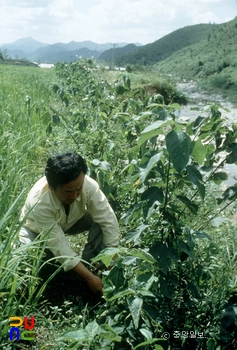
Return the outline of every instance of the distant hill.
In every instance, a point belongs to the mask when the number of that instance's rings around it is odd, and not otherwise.
[[[236,18],[223,24],[215,25],[214,30],[209,33],[205,38],[197,43],[190,46],[184,47],[171,55],[166,59],[157,63],[157,67],[159,71],[191,79],[212,79],[213,84],[217,87],[221,87],[227,89],[231,87],[231,85],[237,85],[237,16]]]
[[[16,58],[23,58],[39,62],[43,62],[54,63],[61,61],[69,62],[76,60],[78,55],[86,58],[93,57],[97,58],[105,51],[111,48],[113,44],[109,43],[101,44],[90,41],[86,41],[80,42],[72,41],[68,43],[62,43],[48,44],[42,43],[29,37],[17,40],[13,43],[5,44],[0,45],[0,49],[6,57]],[[115,47],[121,48],[129,44],[127,43],[117,43]]]
[[[177,30],[152,43],[145,45],[141,47],[137,50],[130,53],[126,55],[118,57],[115,61],[116,64],[120,66],[124,66],[127,64],[136,64],[151,65],[163,60],[169,57],[174,53],[183,48],[194,44],[202,40],[206,37],[213,31],[216,26],[215,24],[197,24],[199,25],[188,26]]]
[[[22,57],[23,57],[23,55],[27,56],[27,54],[32,52],[38,49],[39,48],[47,46],[49,44],[42,43],[30,37],[26,37],[28,38],[20,39],[19,39],[12,43],[9,43],[0,45],[0,49],[3,50],[3,49],[7,50],[9,55],[18,55]]]
[[[84,48],[86,48],[92,51],[97,51],[101,53],[109,49],[110,49],[113,44],[109,43],[99,44],[91,41],[87,41],[79,42],[72,41],[66,44],[62,43],[57,43],[57,45],[59,45],[64,48],[68,50],[72,50],[72,51]],[[127,43],[118,43],[117,42],[116,47],[123,47],[127,45]]]
[[[138,46],[134,44],[129,44],[125,46],[118,48],[110,48],[110,49],[105,51],[99,56],[99,60],[107,62],[110,62],[113,58],[115,59],[122,56],[127,54],[133,52],[138,49]]]
[[[51,63],[64,62],[68,63],[76,60],[80,57],[90,58],[93,57],[97,58],[100,54],[98,51],[94,51],[87,49],[89,48],[84,48],[73,50],[67,50],[62,47],[58,44],[53,44],[55,45],[50,45],[44,48],[39,49],[29,56],[29,59],[33,61],[42,62],[49,62]]]

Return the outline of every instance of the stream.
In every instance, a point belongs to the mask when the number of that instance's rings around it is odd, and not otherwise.
[[[237,121],[237,109],[221,95],[219,94],[215,94],[209,95],[202,90],[198,88],[196,83],[191,81],[192,82],[184,82],[177,84],[177,88],[189,97],[189,104],[186,106],[181,106],[181,109],[177,116],[184,121],[191,121],[195,120],[199,116],[207,116],[208,112],[208,105],[213,102],[221,106],[220,111],[222,115],[226,120],[227,124],[230,125]],[[233,164],[226,164],[223,169],[228,175],[228,179],[224,183],[225,187],[233,186],[236,182],[237,170],[237,165]],[[197,108],[198,106],[199,110],[192,110],[192,108]]]

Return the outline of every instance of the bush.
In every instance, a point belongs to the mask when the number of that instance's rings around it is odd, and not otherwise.
[[[210,83],[214,88],[218,88],[227,90],[228,89],[234,84],[231,80],[231,77],[229,75],[225,74],[219,74],[210,78]]]

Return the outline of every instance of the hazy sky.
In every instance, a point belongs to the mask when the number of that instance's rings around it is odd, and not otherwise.
[[[202,23],[223,23],[233,19],[237,14],[237,0],[0,0],[0,44],[13,42],[20,38],[31,37],[44,43],[69,42],[73,40],[78,41],[90,40],[99,43],[109,42],[114,43],[120,42],[145,44],[153,42],[177,29],[190,25]]]

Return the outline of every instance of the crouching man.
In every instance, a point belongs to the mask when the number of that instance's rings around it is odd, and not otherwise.
[[[43,233],[46,233],[47,241],[46,247],[50,250],[60,263],[64,263],[64,271],[73,270],[85,281],[92,292],[97,293],[102,293],[102,282],[100,278],[88,270],[85,264],[81,262],[79,257],[71,248],[65,234],[75,234],[88,230],[89,232],[87,243],[82,254],[82,259],[89,262],[94,257],[105,247],[117,247],[119,244],[119,226],[115,215],[107,199],[96,182],[86,174],[88,169],[85,161],[80,155],[75,152],[69,152],[50,157],[47,162],[45,170],[45,176],[35,183],[28,195],[21,213],[21,220],[26,219],[20,233],[20,239],[21,243],[29,243],[34,240],[37,236],[44,238]]]

